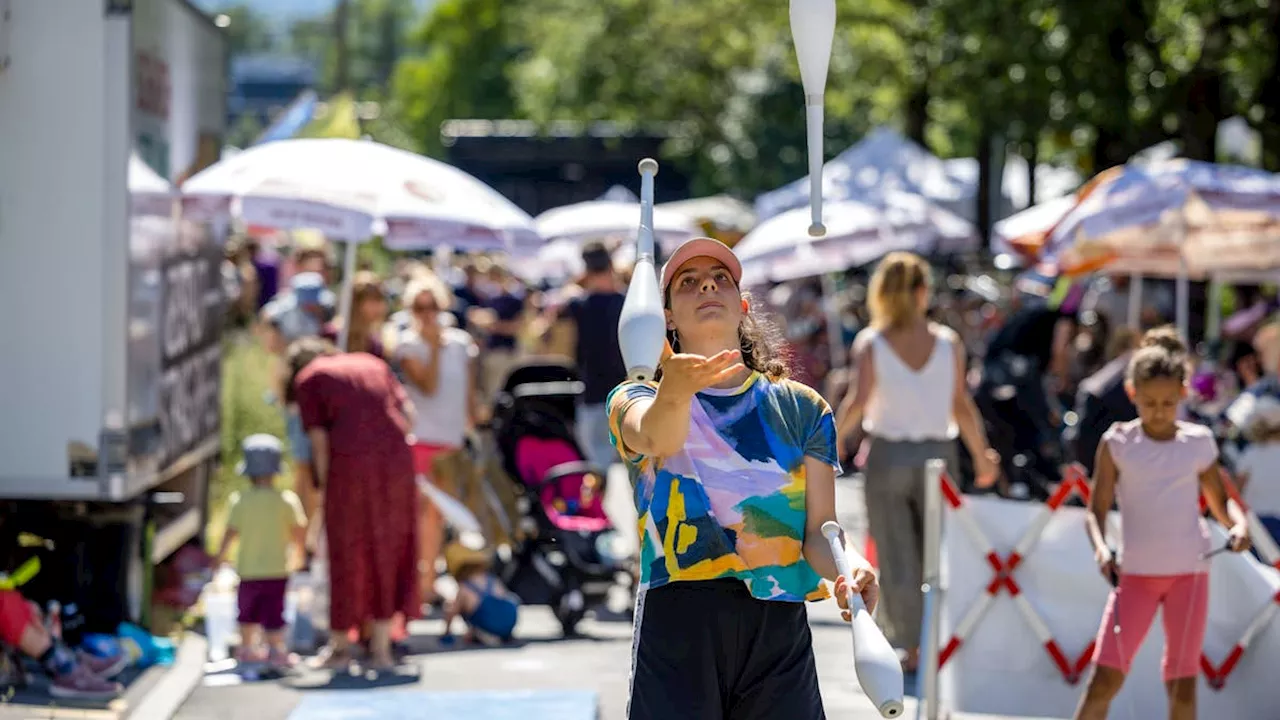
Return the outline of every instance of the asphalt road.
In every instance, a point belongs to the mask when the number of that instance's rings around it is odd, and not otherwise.
[[[594,694],[599,709],[598,720],[624,720],[630,659],[631,626],[623,614],[585,619],[581,638],[563,639],[556,621],[546,607],[523,608],[514,645],[498,649],[455,649],[438,643],[444,625],[437,619],[411,624],[411,655],[397,675],[375,679],[308,670],[287,680],[246,682],[233,673],[210,673],[176,716],[181,720],[228,720],[252,717],[256,720],[314,720],[318,718],[429,718],[436,720],[485,720],[502,717],[526,720],[572,720],[570,709],[548,709],[550,691],[579,691],[578,699]],[[832,602],[809,606],[823,697],[830,719],[867,720],[879,717],[855,682],[848,629]],[[866,525],[859,480],[846,478],[838,481],[837,503],[842,524],[855,537],[863,537]],[[624,475],[611,482],[607,508],[619,527],[634,527],[634,513]],[[445,693],[478,692],[453,712],[440,704]],[[209,637],[214,653],[226,638]],[[915,700],[911,700],[905,716],[915,717]],[[228,627],[233,618],[222,618],[221,626]]]

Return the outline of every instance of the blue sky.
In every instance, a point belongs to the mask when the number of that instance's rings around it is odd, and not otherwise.
[[[332,9],[337,2],[333,0],[193,0],[194,4],[209,12],[230,6],[245,5],[250,7],[276,22],[287,22],[297,18],[309,17],[323,14]],[[414,0],[417,6],[424,9],[434,4],[434,0]]]

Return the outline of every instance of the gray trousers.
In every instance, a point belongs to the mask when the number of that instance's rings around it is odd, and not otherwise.
[[[953,476],[957,469],[957,449],[955,440],[919,441],[895,441],[872,437],[864,471],[864,488],[869,530],[877,550],[882,601],[878,617],[888,639],[896,648],[907,649],[919,647],[923,607],[922,587],[926,462],[934,458],[945,460],[948,474]]]

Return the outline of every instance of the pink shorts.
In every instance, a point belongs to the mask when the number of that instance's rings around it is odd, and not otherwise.
[[[416,443],[411,446],[415,473],[431,477],[433,470],[434,459],[440,454],[457,449],[448,446],[426,443]]]
[[[1162,609],[1162,621],[1165,637],[1162,669],[1164,681],[1198,676],[1207,621],[1209,578],[1205,572],[1165,576],[1121,575],[1119,586],[1109,597],[1097,638],[1093,659],[1096,664],[1117,669],[1128,675],[1134,657],[1140,648],[1151,625],[1158,608]],[[1118,620],[1120,629],[1118,635],[1113,629]]]

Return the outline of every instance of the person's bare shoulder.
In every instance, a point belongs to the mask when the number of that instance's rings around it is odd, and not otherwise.
[[[953,344],[960,343],[960,338],[957,332],[952,328],[944,324],[936,323],[930,323],[930,330],[935,336],[943,339]]]
[[[879,331],[873,328],[867,327],[858,332],[854,339],[852,346],[852,354],[856,356],[860,355],[868,349],[879,334]]]

